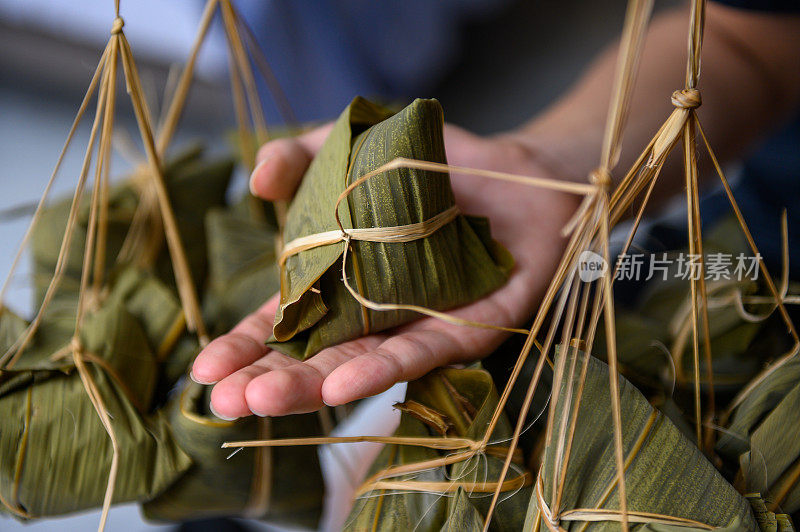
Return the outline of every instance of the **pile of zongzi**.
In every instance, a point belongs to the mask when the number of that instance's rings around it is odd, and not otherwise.
[[[217,516],[247,516],[292,525],[315,526],[321,513],[324,486],[316,448],[304,447],[238,453],[229,459],[230,452],[219,448],[224,441],[256,438],[318,436],[323,433],[316,413],[273,419],[251,418],[229,421],[218,419],[208,410],[209,390],[184,378],[199,348],[196,337],[189,333],[174,283],[158,207],[145,169],[112,187],[109,195],[105,269],[99,292],[87,293],[87,313],[81,326],[82,358],[107,409],[118,442],[119,462],[112,502],[140,501],[148,518],[161,521],[178,521]],[[79,214],[64,278],[29,345],[0,374],[0,410],[3,420],[0,441],[0,511],[29,519],[100,507],[106,492],[114,449],[77,370],[72,342],[89,213],[84,203]],[[249,201],[226,207],[225,198],[232,168],[231,160],[203,161],[201,149],[191,149],[166,165],[165,180],[195,282],[200,291],[204,315],[216,335],[225,332],[277,290],[275,228],[267,222],[267,205]],[[55,266],[71,201],[66,199],[46,208],[32,236],[37,305],[41,302]],[[28,323],[0,305],[0,349],[4,354],[23,334]]]

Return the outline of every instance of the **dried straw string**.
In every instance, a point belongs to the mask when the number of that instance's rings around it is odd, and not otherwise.
[[[98,530],[104,530],[114,493],[118,471],[120,450],[117,436],[101,394],[91,374],[85,364],[82,345],[80,339],[80,333],[86,308],[86,296],[94,246],[95,234],[97,229],[102,177],[109,163],[110,144],[112,135],[116,91],[117,57],[120,45],[119,36],[122,30],[123,22],[119,16],[117,3],[117,14],[111,32],[109,61],[104,71],[104,78],[99,99],[106,98],[105,107],[102,111],[103,123],[98,149],[95,180],[91,201],[90,213],[76,314],[76,323],[72,343],[72,357],[84,387],[110,439],[112,447],[112,457]]]
[[[505,457],[508,448],[498,447],[487,447],[484,451],[472,450],[455,453],[446,456],[414,463],[390,466],[374,474],[364,481],[355,493],[355,498],[373,491],[388,490],[401,490],[446,493],[452,493],[460,487],[470,492],[491,493],[498,487],[503,491],[510,491],[532,484],[532,477],[529,472],[523,472],[516,477],[502,483],[484,480],[480,482],[442,482],[403,480],[386,481],[386,479],[412,474],[465,461],[484,454],[499,457]],[[514,463],[522,464],[523,457],[521,452],[514,452]]]
[[[696,168],[694,158],[694,153],[687,150],[687,159],[691,164],[687,164],[687,180],[689,181],[688,194],[690,194],[690,223],[694,222],[695,227],[699,227],[697,221],[699,218],[699,213],[697,209],[697,183]],[[696,83],[696,74],[699,63],[699,38],[702,34],[701,26],[702,22],[698,25],[695,21],[702,20],[702,5],[696,5],[693,8],[693,21],[694,21],[691,34],[695,37],[689,42],[696,44],[696,46],[690,46],[690,58],[695,66],[694,68],[690,67],[689,72],[692,80],[691,83]],[[685,93],[677,93],[673,95],[673,103],[677,106],[684,106],[688,107],[687,103],[696,107],[699,103],[699,93],[695,102],[687,102],[685,98],[680,97],[688,95]],[[693,132],[687,130],[684,136],[684,141],[687,145],[690,144],[687,139],[693,139]],[[696,297],[693,297],[692,302],[696,317]],[[688,123],[688,119],[693,117],[696,122],[696,115],[693,114],[683,120]],[[701,293],[705,293],[705,288],[702,284],[700,288]],[[694,236],[695,242],[700,240],[699,234]],[[782,302],[782,298],[776,298],[779,306]],[[704,312],[707,316],[707,301],[704,307]],[[738,211],[735,205],[731,197],[731,201],[734,206],[735,211]],[[740,221],[744,227],[742,217],[738,216]],[[699,374],[699,369],[696,365],[696,374]],[[684,127],[688,130],[689,126],[684,123]],[[707,330],[707,326],[708,322],[706,317],[705,325]],[[749,234],[746,228],[743,227],[746,234]],[[710,337],[706,331],[706,338]],[[695,332],[696,330],[696,319],[695,321]],[[694,96],[690,92],[689,96]],[[707,354],[707,359],[711,356]],[[697,360],[697,356],[694,358]],[[647,196],[649,197],[649,192]],[[652,190],[652,182],[651,187]]]
[[[652,1],[631,1],[628,5],[614,84],[599,168],[589,176],[596,189],[594,203],[596,211],[599,215],[601,244],[606,265],[610,263],[609,239],[609,199],[608,192],[611,182],[610,171],[619,158],[621,135],[629,108],[634,79],[652,6]],[[611,391],[612,415],[614,426],[615,455],[617,467],[622,529],[628,530],[627,507],[623,462],[621,413],[616,350],[611,273],[607,267],[602,277],[603,290],[606,294],[604,310]],[[524,419],[533,397],[533,390],[539,382],[531,382],[519,418]],[[484,530],[488,530],[493,512],[499,498],[499,491],[496,491],[486,516]],[[554,375],[553,388],[558,390],[564,359],[563,355]],[[577,301],[577,294],[573,294],[566,333],[572,326],[574,306]],[[552,401],[548,425],[548,435],[552,435],[552,427],[556,401]],[[557,502],[564,484],[556,485],[556,479],[561,475],[554,475],[554,492]],[[572,446],[559,439],[556,455],[561,455],[566,447]],[[503,480],[510,464],[510,455],[506,460],[499,480]],[[521,427],[519,421],[511,445],[512,451],[516,444]],[[551,338],[560,318],[556,316],[547,339]],[[587,239],[597,228],[596,221],[587,232]],[[546,340],[545,352],[549,347]],[[585,304],[581,312],[585,314]],[[506,386],[513,386],[512,381]],[[497,407],[502,409],[503,403]]]
[[[230,50],[233,55],[234,62],[231,66],[233,71],[234,65],[244,87],[250,111],[250,115],[253,122],[257,141],[268,137],[266,124],[252,69],[249,60],[248,55],[240,36],[236,20],[237,18],[230,0],[220,0],[220,10],[225,27]]]
[[[398,243],[409,242],[420,239],[427,238],[452,221],[461,213],[457,206],[453,206],[421,222],[398,226],[333,230],[314,234],[294,239],[287,244],[278,260],[279,266],[284,267],[288,258],[302,252],[319,247],[354,240],[376,242]]]
[[[160,175],[160,166],[157,162],[146,103],[141,98],[142,88],[127,41],[122,33],[123,22],[119,15],[119,0],[115,2],[116,17],[111,31],[112,36],[102,56],[69,134],[52,176],[47,186],[6,281],[0,294],[4,294],[25,244],[40,213],[64,155],[102,72],[104,86],[116,76],[116,52],[121,54],[127,82],[151,167],[155,168],[158,199],[164,212],[168,241],[176,270],[176,277],[185,308],[189,307],[190,327],[198,330],[201,344],[205,344],[207,339],[195,299],[192,305],[193,288],[187,291],[183,280],[191,280],[175,226],[174,220]],[[106,101],[111,102],[105,116],[104,127],[107,134],[100,137],[110,139],[113,113],[114,91],[105,89],[107,96],[103,97],[103,89],[98,99],[98,107],[79,185],[76,191],[55,274],[37,317],[28,329],[26,335],[11,349],[16,349],[9,368],[30,340],[63,274],[63,267],[68,256],[69,243],[75,226],[77,207],[81,198],[102,107]],[[79,328],[84,310],[84,298],[88,273],[90,251],[97,231],[101,240],[105,238],[107,219],[107,185],[108,165],[98,161],[96,184],[93,195],[91,217],[82,281],[83,287],[79,296],[77,328]],[[118,458],[118,446],[100,396],[89,374],[81,370],[84,364],[80,346],[77,341],[73,351],[76,363],[88,393],[111,437],[114,455],[101,524],[103,529],[112,496]],[[168,132],[160,146],[165,149],[174,130],[182,103],[188,91],[188,83],[183,83],[173,102],[167,128]],[[110,149],[110,140],[102,141],[97,161],[107,160]],[[103,241],[95,252],[95,270],[102,268],[104,259],[99,252],[105,250]],[[105,63],[110,54],[113,59],[113,66],[110,73]],[[95,279],[96,287],[100,287],[102,272]],[[5,353],[3,360],[12,355]],[[177,241],[178,251],[173,249]],[[191,79],[190,71],[185,78]],[[97,216],[98,201],[100,212]]]
[[[673,93],[672,102],[676,108],[645,151],[648,155],[648,164],[643,168],[639,167],[640,160],[626,177],[626,181],[632,180],[635,174],[646,175],[649,169],[660,169],[667,155],[682,137],[686,147],[689,143],[690,130],[689,122],[695,122],[702,134],[702,129],[694,111],[700,103],[700,93],[695,89],[699,67],[699,55],[702,33],[702,20],[704,15],[702,2],[695,2],[692,6],[692,22],[690,30],[689,59],[687,70],[687,88]],[[687,187],[688,216],[690,217],[690,247],[694,241],[699,243],[698,247],[702,247],[701,236],[694,234],[699,232],[699,216],[695,192],[696,188],[697,174],[692,165],[693,151],[685,151],[685,159],[688,172],[693,172],[693,177],[687,176],[688,183],[694,183]],[[639,193],[646,183],[646,179],[640,179],[640,185],[625,190],[620,186],[612,197],[615,207],[612,212],[612,221],[616,221],[632,198]],[[728,196],[753,252],[758,253],[743,219],[728,187]],[[699,289],[703,315],[707,315],[707,296],[704,289],[705,279],[701,272],[700,285]],[[783,307],[781,313],[793,337],[798,338]],[[710,345],[706,341],[704,352],[707,368],[710,367]],[[770,277],[766,272],[765,277],[776,300],[778,296]],[[700,433],[701,418],[696,415],[696,432]],[[696,409],[698,389],[696,376]],[[703,321],[703,327],[707,329],[707,321]],[[716,167],[720,166],[712,155]],[[764,272],[764,265],[762,260],[760,266]],[[708,151],[710,146],[704,137]],[[722,168],[716,168],[718,175]],[[695,150],[692,142],[690,150]],[[722,177],[724,186],[727,181]],[[709,408],[711,416],[714,410]],[[695,286],[695,301],[697,291]],[[649,176],[653,179],[658,176]]]
[[[566,481],[566,473],[570,456],[570,452],[578,417],[580,403],[585,385],[590,355],[601,310],[605,298],[610,296],[605,290],[599,289],[594,292],[595,296],[591,316],[588,325],[587,336],[585,340],[578,336],[570,342],[570,349],[584,349],[581,373],[578,379],[578,387],[571,416],[570,431],[567,441],[567,447],[564,453],[563,463],[555,470],[560,470],[561,477],[558,486],[564,486]],[[609,486],[606,495],[602,498],[603,502],[610,494],[612,489],[616,485],[616,481]],[[587,298],[583,297],[581,315],[585,314]],[[558,501],[560,501],[561,491],[555,491]],[[579,334],[582,329],[582,323],[577,330]],[[557,501],[555,506],[558,510],[560,506]],[[573,357],[577,360],[577,353],[573,353]],[[626,470],[629,464],[627,460],[624,470]],[[588,288],[583,294],[588,296]],[[574,373],[569,378],[574,379]],[[569,391],[567,397],[572,396]],[[567,345],[565,341],[563,345]],[[568,513],[569,511],[560,514]]]
[[[657,152],[655,153],[659,156],[657,157],[651,157],[651,163],[653,159],[654,159],[660,163],[659,159],[662,159],[661,152],[668,151],[670,151],[668,149],[663,146],[666,144],[670,145],[668,147],[670,150],[672,146],[677,141],[678,136],[673,136],[671,142],[662,142],[661,144],[657,145],[655,143],[651,146],[655,146],[659,149],[655,151]],[[682,108],[685,104],[685,98],[682,97],[687,95],[682,93],[676,93],[678,94],[674,95],[674,100],[675,100],[679,102],[679,103],[675,105],[678,106]],[[660,135],[656,140],[660,137],[663,141],[664,140],[666,136],[666,140],[670,140],[669,136],[664,135]],[[688,96],[691,97],[698,94],[689,92]],[[697,18],[699,17],[695,16],[695,20],[699,19]],[[694,49],[699,50],[699,46]],[[695,59],[694,63],[698,63],[697,59],[696,61]],[[681,113],[681,115],[685,114],[687,113]],[[693,54],[693,56],[695,55],[697,54]],[[652,188],[652,184],[651,182],[651,186]],[[665,157],[665,152],[664,155]],[[649,193],[648,196],[649,198]]]
[[[383,173],[398,169],[415,169],[443,173],[455,173],[482,177],[582,195],[587,195],[594,191],[594,187],[589,185],[487,170],[482,170],[406,158],[397,158],[360,177],[348,186],[337,198],[334,209],[334,215],[339,229],[305,236],[294,239],[286,244],[278,260],[282,273],[288,258],[301,252],[318,247],[335,244],[349,240],[359,240],[375,242],[408,242],[429,236],[441,227],[455,218],[459,213],[458,208],[454,206],[422,222],[392,227],[362,228],[350,229],[344,227],[339,216],[339,206],[357,186],[374,177]]]
[[[716,172],[719,177],[735,215],[751,250],[754,255],[760,257],[760,253],[756,245],[748,226],[744,219],[738,204],[733,195],[730,185],[706,136],[698,117],[695,115],[694,119],[696,124],[697,130],[700,134],[706,149],[711,159]],[[759,266],[773,298],[774,298],[789,333],[796,342],[800,343],[800,338],[793,323],[782,301],[782,297],[779,293],[763,259],[759,259]]]
[[[241,147],[248,170],[248,174],[254,170],[256,157],[256,145],[266,142],[269,137],[251,63],[248,55],[248,51],[242,40],[241,34],[242,22],[230,0],[220,0],[220,11],[226,31],[232,89],[237,117]],[[273,202],[278,228],[276,243],[276,252],[280,252],[283,246],[282,237],[286,219],[287,201],[280,200]],[[263,214],[260,200],[251,195],[251,212]],[[251,122],[254,134],[248,135]],[[248,122],[248,114],[244,106],[249,107],[250,122]],[[253,50],[260,50],[255,45]],[[266,60],[260,56],[265,65]]]
[[[193,78],[195,66],[201,45],[203,44],[215,12],[217,0],[208,0],[204,8],[198,28],[198,32],[192,45],[189,56],[182,71],[178,82],[157,136],[157,150],[159,155],[163,157],[173,137],[186,103]]]
[[[613,319],[613,307],[611,307],[611,283],[608,275],[604,275],[604,283],[607,294],[605,309],[606,307],[606,320],[607,336],[613,335],[614,331],[613,322],[608,321],[609,317]],[[614,402],[615,396],[618,402],[618,390],[616,394],[614,388],[618,384],[616,372],[614,367],[616,360],[616,356],[609,356],[609,370],[612,388],[612,402]],[[603,245],[607,261],[608,259],[608,218],[604,216],[603,223]],[[694,175],[690,174],[691,167],[687,163],[687,179],[694,183],[694,188],[691,184],[688,188],[690,192],[688,193],[692,194],[693,190],[696,190],[696,165],[694,168]],[[680,93],[676,93],[673,97],[673,103],[678,107],[690,107],[685,104],[685,99],[681,98],[684,95]],[[621,441],[618,440],[615,444],[618,464],[620,461],[620,457]],[[624,509],[621,513],[621,521],[624,529],[627,525],[627,517]],[[558,516],[553,517],[548,511],[546,513],[549,521],[553,522],[553,519],[557,519]],[[663,157],[656,157],[657,165],[660,166],[663,161]],[[693,163],[693,152],[690,157],[688,154],[686,159]],[[693,11],[693,20],[698,20],[697,12]],[[618,405],[614,405],[615,414],[619,412]],[[681,113],[686,116],[683,120],[685,123],[688,118],[688,113]],[[674,139],[667,143],[670,147],[674,143]],[[655,146],[657,148],[659,146],[658,142],[654,142],[651,146]],[[693,298],[694,307],[696,312],[696,299]],[[631,238],[630,236],[627,243],[626,241],[626,248],[630,243]],[[620,481],[624,478],[620,470]],[[615,431],[615,436],[619,435],[619,431]],[[649,190],[645,202],[649,197],[650,193]],[[654,180],[650,187],[650,192],[652,189]],[[694,49],[699,50],[699,44]],[[699,404],[699,398],[697,398],[696,404]],[[624,486],[620,485],[620,492]],[[538,491],[538,493],[541,493],[540,485]],[[540,496],[540,502],[544,502],[542,498]],[[704,284],[701,289],[704,293]],[[673,113],[673,116],[677,116],[677,113]],[[559,382],[558,377],[554,381]],[[608,347],[613,349],[612,344]],[[696,103],[699,104],[699,97]],[[692,43],[697,43],[693,39]],[[568,390],[568,395],[572,394]],[[620,498],[624,501],[624,496]],[[689,152],[688,147],[687,149],[687,155]],[[670,128],[661,128],[665,130]],[[608,208],[606,204],[606,213]],[[637,218],[637,226],[638,224],[638,216]],[[695,373],[699,374],[699,370]],[[555,509],[559,509],[557,505]],[[558,501],[557,496],[555,501]],[[693,56],[696,54],[689,54]],[[696,82],[696,75],[695,77],[695,84]],[[698,6],[702,9],[702,6]],[[653,158],[651,157],[651,163]],[[699,237],[695,238],[699,240]],[[698,437],[699,439],[699,432]]]
[[[355,496],[357,497],[373,491],[390,490],[395,490],[442,493],[455,493],[460,487],[471,493],[493,493],[497,490],[503,492],[515,490],[531,485],[533,477],[530,472],[525,471],[519,475],[501,482],[493,481],[472,482],[466,481],[448,481],[382,480],[372,482],[361,487],[356,491]]]
[[[97,113],[92,126],[89,141],[68,217],[67,229],[63,238],[53,277],[43,298],[42,305],[29,326],[23,334],[0,358],[0,368],[11,369],[22,351],[29,343],[40,323],[44,313],[60,283],[69,254],[70,243],[80,201],[88,172],[91,150],[99,124]],[[111,46],[109,42],[104,50],[68,135],[49,180],[12,263],[11,269],[0,291],[0,301],[4,300],[5,294],[24,250],[41,215],[48,196],[76,130],[97,87],[105,82],[104,73]],[[98,97],[97,111],[101,110],[106,99]]]
[[[199,50],[207,35],[210,26],[218,6],[226,37],[232,96],[243,159],[250,173],[254,169],[256,152],[253,140],[259,143],[267,141],[269,136],[248,52],[252,55],[267,85],[274,96],[282,113],[289,123],[294,123],[294,117],[285,95],[280,89],[269,66],[254,37],[230,0],[207,0],[190,54],[179,80],[159,135],[158,152],[163,156],[176,128],[186,102],[191,84]],[[280,235],[285,223],[286,201],[276,201],[274,205]],[[263,207],[257,198],[250,196],[251,213],[257,218],[263,218]],[[276,251],[281,252],[281,236],[276,241]],[[247,37],[249,48],[242,40],[242,32]],[[251,129],[255,131],[254,135],[248,134]]]
[[[264,446],[275,447],[280,447],[300,445],[321,445],[333,443],[354,443],[369,442],[417,446],[441,450],[460,450],[467,449],[477,451],[484,448],[481,442],[465,438],[406,437],[383,436],[343,436],[339,437],[323,437],[291,438],[224,442],[221,448],[256,447]]]
[[[414,463],[389,466],[374,474],[362,483],[356,494],[357,498],[367,493],[387,490],[403,493],[418,491],[439,493],[440,497],[453,492],[460,487],[466,489],[470,493],[493,493],[495,488],[500,486],[501,491],[507,492],[512,491],[510,496],[523,487],[529,485],[532,477],[516,467],[520,475],[509,482],[498,483],[487,482],[488,468],[487,455],[504,458],[507,453],[507,448],[499,446],[505,441],[494,441],[489,447],[452,453],[446,456]],[[386,482],[388,478],[405,476],[460,462],[470,462],[474,457],[485,462],[483,482],[462,481],[480,466],[478,461],[474,467],[467,467],[458,478],[448,478],[449,482],[441,483],[420,482],[410,478]],[[444,375],[439,375],[440,379],[450,395],[454,398],[459,415],[469,424],[473,424],[475,412],[471,404],[458,392]],[[439,413],[421,405],[417,406],[429,410],[429,415],[419,418],[428,425],[437,425],[433,420],[424,417],[438,417]],[[514,464],[523,463],[523,454],[517,449],[514,453]],[[408,488],[403,490],[403,485]],[[401,409],[407,411],[406,407]]]
[[[596,225],[596,220],[591,220],[591,211],[587,210],[575,225],[575,229],[557,270],[550,284],[534,321],[533,326],[514,367],[508,383],[505,388],[482,441],[485,446],[503,413],[503,406],[507,401],[513,386],[533,345],[541,327],[561,286],[571,284],[564,281],[567,276],[574,275],[578,256],[577,251],[587,245],[587,227]],[[522,430],[523,421],[526,417],[531,404],[534,392],[537,386],[555,334],[555,324],[551,326],[543,345],[524,399],[516,427],[511,439],[511,447],[515,448]],[[568,290],[562,290],[552,320],[553,324],[558,323],[566,305],[568,294]],[[511,461],[509,453],[503,466],[503,475],[507,474]],[[496,506],[499,495],[496,491],[492,504]]]
[[[596,226],[596,220],[592,217],[593,211],[586,211],[582,219],[577,223],[575,232],[555,276],[553,278],[535,319],[534,324],[513,371],[509,382],[506,386],[500,400],[504,404],[508,399],[513,382],[518,377],[525,359],[529,354],[537,334],[549,312],[552,302],[560,286],[570,286],[576,271],[578,256],[577,250],[586,248],[589,242],[589,226]],[[511,441],[510,449],[516,448],[528,412],[543,369],[544,363],[553,344],[557,324],[560,320],[568,301],[569,290],[562,290],[552,318],[551,325],[540,352],[533,377],[528,387]],[[497,424],[503,411],[501,406],[498,406],[484,436],[484,443],[487,441]],[[499,492],[495,491],[489,511],[484,522],[488,525],[494,508],[499,500]],[[501,472],[500,480],[504,479],[511,464],[511,453],[508,453]]]
[[[760,322],[768,318],[776,309],[773,298],[769,296],[746,296],[740,288],[735,293],[733,299],[737,311],[742,319],[752,322]],[[789,259],[788,236],[788,223],[786,209],[782,214],[781,224],[782,244],[782,265],[780,299],[785,304],[800,304],[800,296],[788,294],[789,286]],[[744,308],[745,304],[757,305],[760,304],[769,304],[774,306],[767,313],[760,315],[753,314]]]
[[[572,329],[575,324],[577,306],[579,299],[578,295],[581,291],[581,280],[573,272],[570,282],[564,285],[564,291],[569,294],[567,305],[567,315],[563,322],[561,344],[562,348],[561,355],[556,362],[553,380],[554,384],[553,389],[558,389],[557,383],[561,383],[564,379],[565,364],[567,358],[563,350],[576,351],[580,341],[579,336],[570,342],[573,333]],[[555,433],[555,428],[554,424],[556,415],[557,401],[550,401],[546,433],[546,447],[552,446]],[[570,369],[570,378],[567,382],[567,389],[566,394],[567,406],[564,410],[569,410],[569,403],[572,398],[572,387],[574,380],[573,376],[576,361],[574,357]],[[564,450],[564,446],[559,444],[556,448],[553,471],[561,471],[560,463],[565,454],[569,452]],[[559,507],[561,494],[558,488],[560,475],[554,475],[552,481],[552,492],[555,498],[554,503],[555,508]],[[563,416],[558,441],[563,443],[567,417]],[[589,290],[583,290],[582,304],[587,300]],[[568,450],[571,446],[571,441],[565,442]],[[551,327],[551,334],[555,334],[555,327]],[[581,304],[582,308],[585,313],[585,305]]]
[[[702,449],[710,445],[709,433],[705,435],[700,431],[703,424],[701,397],[699,342],[700,338],[699,322],[702,318],[704,338],[704,357],[706,364],[708,395],[708,416],[713,419],[715,410],[714,403],[713,369],[711,355],[707,295],[701,229],[701,222],[699,208],[698,177],[694,121],[690,120],[686,122],[683,138],[684,150],[684,162],[686,179],[687,211],[689,235],[689,251],[690,255],[699,257],[699,276],[690,276],[690,292],[691,296],[693,357],[695,408],[695,428],[698,446]],[[701,310],[697,305],[698,290],[701,298]]]
[[[147,156],[148,163],[158,199],[169,251],[171,258],[179,294],[186,316],[187,326],[189,330],[197,333],[201,346],[207,345],[209,339],[206,330],[188,263],[163,177],[160,158],[156,150],[147,106],[142,97],[141,83],[129,44],[124,34],[120,31],[119,36],[122,61],[129,93]]]
[[[783,356],[766,368],[743,389],[739,392],[721,416],[721,423],[728,419],[733,410],[747,398],[765,379],[791,360],[800,354],[800,339],[793,323],[783,302],[783,298],[777,289],[764,261],[760,258],[759,266],[775,303],[788,330],[795,342],[794,346]],[[729,183],[697,117],[695,117],[697,130],[711,159],[716,172],[722,184],[735,215],[751,250],[756,256],[760,256],[759,252],[748,226],[734,197]]]

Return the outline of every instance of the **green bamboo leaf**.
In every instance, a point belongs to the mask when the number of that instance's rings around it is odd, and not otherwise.
[[[441,529],[441,532],[482,532],[484,521],[482,517],[475,507],[471,503],[468,495],[463,488],[458,488],[454,496],[448,500],[447,518]]]
[[[202,158],[202,147],[194,146],[179,154],[165,165],[164,178],[195,284],[198,288],[202,287],[206,272],[206,244],[203,224],[205,214],[211,207],[224,205],[226,192],[234,165],[229,158],[207,161]],[[57,201],[43,210],[31,237],[36,304],[40,303],[49,283],[56,265],[72,200],[71,196]],[[109,271],[113,267],[141,201],[141,190],[148,178],[135,174],[110,187],[108,208],[108,227],[106,239],[106,264]],[[65,293],[70,298],[78,292],[89,216],[89,198],[83,198],[75,231],[71,242],[69,259],[65,266],[65,277],[60,293]],[[153,241],[157,253],[154,269],[159,279],[171,286],[175,286],[170,256],[163,242],[163,230],[157,220],[155,225],[147,227],[146,239]],[[147,259],[144,253],[134,253],[136,260]]]
[[[800,438],[798,438],[798,427],[800,427],[800,384],[796,384],[764,418],[750,436],[750,450],[740,456],[741,471],[747,491],[768,495],[775,505],[785,512],[790,513],[800,510]]]
[[[750,437],[759,425],[778,405],[797,384],[800,380],[800,358],[795,357],[791,359],[778,370],[771,373],[755,387],[736,408],[733,413],[729,426],[720,435],[716,448],[717,452],[729,458],[736,459],[750,449]]]
[[[217,208],[210,211],[206,217],[206,227],[208,242],[209,284],[204,303],[204,313],[216,334],[221,334],[229,330],[243,318],[260,307],[266,300],[279,290],[279,282],[276,261],[276,231],[265,222],[256,220],[232,208],[224,209]]]

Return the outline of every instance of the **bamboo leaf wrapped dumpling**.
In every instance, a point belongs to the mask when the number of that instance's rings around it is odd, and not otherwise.
[[[278,290],[279,286],[276,258],[276,232],[266,221],[254,219],[245,212],[241,203],[232,207],[212,209],[206,216],[206,230],[208,242],[208,260],[209,268],[208,287],[204,300],[204,315],[208,323],[213,325],[212,332],[221,334],[230,330],[242,319],[257,309]]]
[[[224,516],[242,516],[288,526],[317,527],[322,508],[324,493],[324,483],[317,450],[312,446],[265,447],[243,450],[232,455],[220,446],[224,441],[252,439],[319,436],[322,432],[318,418],[314,413],[270,418],[248,417],[227,421],[215,417],[208,409],[211,388],[187,380],[167,405],[164,414],[169,423],[174,441],[191,459],[192,465],[177,481],[142,506],[145,517],[155,521],[177,521]]]
[[[367,299],[378,302],[417,305],[436,310],[446,310],[477,300],[504,284],[513,261],[507,251],[491,239],[487,219],[457,215],[427,237],[405,242],[352,241],[346,271],[350,285]],[[344,111],[306,173],[288,213],[284,236],[288,250],[295,239],[339,229],[334,214],[337,198],[352,182],[398,157],[445,163],[442,108],[436,100],[418,99],[396,114],[358,97]],[[328,346],[400,325],[420,316],[410,310],[376,312],[360,306],[342,283],[341,259],[345,243],[337,242],[286,255],[281,278],[281,298],[269,346],[303,360]],[[337,209],[344,228],[396,227],[422,223],[446,212],[455,212],[455,202],[448,174],[416,169],[399,168],[383,172],[357,186]]]
[[[461,451],[444,451],[413,445],[390,444],[383,448],[372,466],[368,477],[356,492],[356,499],[344,529],[349,532],[368,530],[378,531],[407,530],[477,531],[484,529],[485,519],[508,449],[502,445],[490,445],[483,455],[476,455],[449,463],[434,464],[434,460],[454,457]],[[396,405],[402,412],[399,425],[393,436],[410,438],[417,437],[467,438],[478,442],[484,437],[490,421],[499,403],[499,398],[490,373],[480,369],[443,369],[434,371],[408,384],[406,403]],[[518,449],[502,487],[502,504],[497,507],[489,527],[491,531],[521,531],[527,505],[532,493],[532,475],[524,470],[522,453]],[[507,442],[514,430],[504,414],[492,434],[491,441]],[[387,468],[425,464],[413,472],[389,474]],[[432,418],[448,420],[448,431],[443,437]],[[407,408],[410,402],[423,406],[430,415],[420,416],[415,414],[415,408]]]
[[[750,505],[666,416],[654,408],[628,380],[620,375],[619,380],[623,454],[625,458],[625,479],[631,530],[673,530],[677,524],[688,530],[699,530],[714,527],[724,530],[757,530]],[[621,527],[610,515],[588,515],[594,510],[614,512],[620,509],[620,496],[616,478],[617,473],[608,366],[595,357],[571,348],[565,350],[558,346],[556,357],[566,357],[564,368],[576,368],[572,376],[567,370],[552,397],[554,404],[553,439],[545,448],[536,491],[530,502],[524,530],[547,529],[548,514],[553,515],[555,503],[554,481],[563,478],[559,507],[560,525],[565,530],[616,531]],[[568,459],[558,460],[559,449],[565,453],[569,452]],[[568,519],[566,512],[576,510]],[[584,371],[586,381],[580,381]]]
[[[47,346],[35,345],[25,351],[13,370],[0,371],[0,417],[3,421],[0,440],[0,514],[5,511],[30,518],[64,514],[102,506],[114,452],[113,445],[92,404],[70,353],[56,361],[51,361],[54,352]],[[149,347],[146,333],[120,301],[112,298],[99,310],[87,314],[81,334],[88,370],[112,420],[119,447],[119,468],[116,478],[113,502],[118,503],[152,497],[173,483],[191,464],[190,458],[174,443],[166,417],[147,414],[157,377],[157,360]],[[0,319],[13,319],[5,313]]]

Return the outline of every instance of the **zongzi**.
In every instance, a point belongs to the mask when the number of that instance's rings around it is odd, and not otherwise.
[[[311,164],[288,211],[284,237],[284,262],[281,274],[281,299],[269,345],[274,349],[304,360],[326,347],[405,323],[419,316],[410,310],[376,311],[363,307],[348,291],[342,280],[342,255],[347,244],[341,241],[288,253],[296,239],[340,230],[334,213],[339,195],[358,179],[399,157],[445,164],[442,108],[436,100],[418,99],[397,114],[357,97],[340,116],[323,146]],[[337,209],[344,229],[402,227],[438,219],[447,220],[428,236],[405,242],[352,241],[345,272],[350,285],[364,297],[375,302],[416,305],[441,311],[475,301],[504,284],[513,262],[507,251],[490,238],[488,220],[461,215],[456,209],[449,174],[424,170],[397,168],[378,174],[355,187]]]
[[[324,493],[324,484],[316,448],[308,446],[248,449],[233,455],[220,447],[223,442],[233,440],[260,439],[272,437],[307,437],[322,434],[316,413],[274,418],[249,417],[226,421],[215,417],[208,409],[211,388],[184,380],[184,387],[165,408],[175,443],[192,459],[192,467],[170,487],[142,506],[147,519],[162,521],[174,521],[221,516],[238,516],[262,519],[286,525],[312,527],[318,525]]]
[[[525,529],[545,528],[546,515],[562,516],[561,526],[569,530],[581,529],[594,531],[619,530],[620,526],[610,513],[619,511],[620,499],[614,450],[614,426],[612,416],[608,366],[597,358],[573,348],[557,350],[557,357],[567,357],[565,368],[575,368],[574,374],[566,371],[558,390],[553,391],[554,408],[553,439],[545,450],[537,488],[538,495],[531,498]],[[698,528],[718,527],[728,530],[757,530],[749,504],[722,476],[695,445],[663,414],[651,406],[645,397],[621,375],[619,379],[625,476],[628,512],[637,516],[636,526],[643,522],[642,530],[656,530],[655,526],[676,525]],[[560,501],[557,507],[554,479],[562,475]],[[579,510],[567,519],[564,514],[571,510]],[[606,515],[589,516],[596,510]],[[585,381],[580,377],[585,371]]]
[[[35,343],[24,352],[14,368],[0,372],[0,418],[4,423],[0,434],[0,492],[3,504],[0,509],[25,517],[56,515],[97,507],[102,504],[108,481],[114,448],[77,371],[69,347],[70,334],[65,334],[63,358],[49,348],[53,343],[42,345]],[[173,441],[167,421],[162,415],[147,413],[157,379],[157,359],[149,346],[146,332],[118,298],[109,298],[100,309],[87,315],[80,335],[87,368],[113,422],[119,449],[119,467],[115,482],[114,502],[132,501],[153,496],[167,487],[190,466],[190,460]],[[8,313],[0,319],[12,319]]]
[[[435,464],[429,461],[445,458],[452,459],[459,451],[445,452],[418,446],[393,444],[385,447],[372,466],[370,476],[359,489],[345,529],[349,531],[376,530],[483,530],[485,519],[509,447],[489,444],[484,454],[471,454],[463,460],[444,460],[448,463]],[[480,369],[444,369],[432,372],[420,379],[409,383],[406,400],[423,406],[437,418],[447,420],[448,429],[443,441],[450,437],[468,438],[474,441],[481,441],[500,401],[490,374]],[[533,476],[521,466],[522,456],[518,449],[503,485],[503,503],[494,512],[489,531],[520,530],[532,490],[530,484]],[[394,436],[409,437],[440,437],[439,423],[423,421],[403,407],[400,424]],[[500,419],[490,442],[507,442],[512,433],[512,428],[504,414]],[[390,474],[388,468],[411,465],[424,462],[428,463],[418,471]]]

